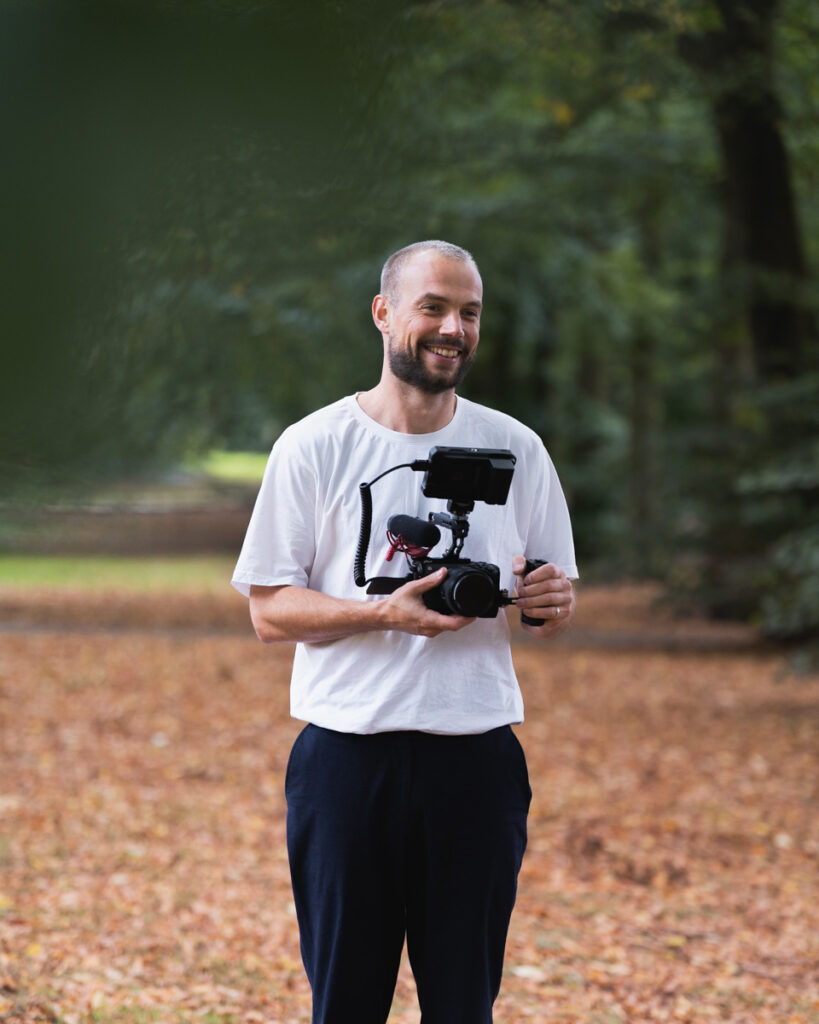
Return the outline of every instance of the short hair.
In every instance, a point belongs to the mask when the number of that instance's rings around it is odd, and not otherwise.
[[[438,240],[427,240],[410,244],[398,250],[388,257],[382,268],[380,282],[380,292],[393,302],[396,297],[400,277],[405,263],[418,253],[431,250],[446,258],[452,259],[471,264],[479,274],[478,268],[474,257],[465,249],[449,242]]]

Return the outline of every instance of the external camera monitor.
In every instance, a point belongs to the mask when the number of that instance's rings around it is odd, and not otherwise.
[[[422,490],[426,497],[447,499],[459,502],[481,501],[490,504],[502,505],[506,503],[517,459],[510,450],[436,446],[429,451],[429,466],[423,479]]]

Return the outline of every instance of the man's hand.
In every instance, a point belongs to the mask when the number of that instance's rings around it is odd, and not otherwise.
[[[443,615],[428,608],[423,601],[423,593],[439,585],[446,576],[447,568],[442,568],[428,576],[405,583],[378,605],[384,616],[384,629],[393,629],[416,635],[434,637],[445,631],[457,631],[475,621],[474,617],[465,617],[453,615]]]
[[[524,630],[533,635],[546,638],[558,635],[566,629],[575,612],[576,602],[573,586],[563,570],[551,563],[547,563],[526,574],[526,559],[518,554],[513,560],[513,572],[518,577],[516,606],[529,617],[546,620],[542,626],[523,625]]]

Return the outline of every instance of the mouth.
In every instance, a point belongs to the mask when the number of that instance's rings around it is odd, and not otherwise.
[[[461,354],[462,349],[452,346],[447,346],[435,343],[422,343],[424,349],[439,358],[452,362],[458,359]]]

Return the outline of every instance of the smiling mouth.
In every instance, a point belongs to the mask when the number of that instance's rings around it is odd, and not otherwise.
[[[455,361],[460,354],[461,350],[457,348],[449,347],[445,347],[440,345],[430,344],[424,344],[425,349],[440,357]]]

